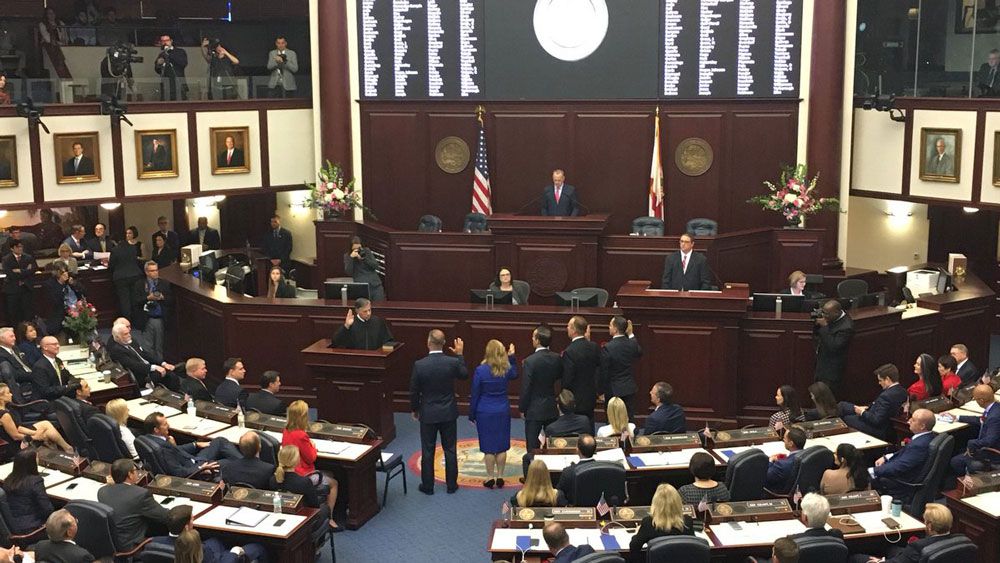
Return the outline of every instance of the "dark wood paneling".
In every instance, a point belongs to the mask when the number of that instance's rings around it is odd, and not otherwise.
[[[276,194],[269,192],[259,193],[255,195],[244,195],[237,197],[228,197],[218,204],[220,217],[220,232],[223,248],[243,248],[249,240],[250,246],[256,246],[262,238],[270,229],[269,220],[276,210]]]
[[[647,215],[649,171],[653,140],[653,124],[647,112],[633,113],[580,113],[575,122],[575,167],[572,171],[574,175],[587,179],[587,184],[582,186],[582,202],[591,213],[614,209],[619,218],[613,218],[609,226],[612,232],[620,232],[631,225],[631,221],[634,217]],[[534,192],[540,192],[541,187],[537,181],[531,187]],[[538,193],[531,193],[532,197],[537,197]]]
[[[318,2],[318,27],[323,30],[314,40],[319,42],[319,51],[324,54],[319,58],[320,100],[320,120],[323,158],[341,163],[348,178],[353,176],[351,113],[353,109],[349,88],[349,68],[348,55],[351,49],[348,38],[348,26],[354,23],[348,22],[346,2]],[[295,0],[293,4],[301,4],[303,0]]]
[[[668,232],[684,232],[688,221],[696,217],[707,218],[717,221],[722,231],[739,229],[730,220],[721,216],[720,191],[732,188],[720,180],[728,171],[725,165],[727,151],[724,141],[725,115],[721,113],[667,113],[662,120],[661,129],[665,134],[662,157],[665,180],[665,221],[673,228]],[[689,137],[696,137],[706,140],[713,149],[713,165],[701,176],[687,176],[676,165],[674,157],[676,149],[681,142]],[[639,198],[647,206],[647,198]],[[649,173],[645,174],[647,187]],[[639,169],[647,170],[648,165]]]
[[[528,214],[538,214],[541,204],[540,199],[532,204],[533,199],[540,196],[543,187],[551,182],[551,174],[554,169],[560,168],[566,171],[566,182],[579,188],[582,194],[588,191],[575,167],[575,154],[572,149],[574,136],[573,119],[564,111],[534,112],[514,112],[505,111],[496,113],[491,121],[494,130],[488,133],[488,139],[494,141],[491,156],[492,175],[491,180],[494,196],[494,212],[517,212],[523,210]],[[471,183],[466,199],[471,201]],[[587,195],[581,195],[581,199],[586,203]]]
[[[381,222],[398,226],[402,229],[416,229],[420,215],[434,212],[438,206],[429,208],[425,177],[427,151],[418,140],[426,137],[420,133],[421,119],[415,112],[400,113],[372,113],[361,117],[365,124],[362,134],[364,175],[365,181],[364,195],[367,205],[373,209]]]
[[[722,192],[720,231],[733,231],[765,226],[780,226],[785,222],[780,215],[746,202],[750,197],[766,192],[762,182],[766,180],[777,182],[780,165],[790,165],[795,163],[797,138],[797,115],[791,111],[782,113],[735,112],[732,118],[728,150],[718,158],[730,159],[730,181]]]
[[[395,273],[403,273],[403,277],[396,275],[389,276],[388,290],[395,300],[463,301],[468,298],[468,290],[475,288],[482,289],[488,287],[495,260],[492,244],[475,244],[477,237],[468,237],[451,233],[432,233],[411,242],[400,240],[391,247],[390,269]],[[409,282],[415,279],[425,280],[429,283],[417,285]],[[463,264],[462,268],[455,268],[456,264]]]
[[[469,147],[472,156],[468,165],[463,171],[453,174],[445,172],[438,167],[433,159],[433,151],[429,155],[431,160],[427,162],[427,200],[430,210],[426,212],[437,215],[441,218],[445,231],[459,231],[463,227],[465,215],[471,211],[472,174],[474,169],[474,159],[478,141],[478,132],[470,105],[465,111],[453,113],[449,112],[431,112],[427,114],[427,134],[425,145],[434,148],[444,137],[455,136],[461,138]],[[453,201],[457,204],[442,206],[438,203]],[[405,228],[412,228],[416,225],[415,221]]]

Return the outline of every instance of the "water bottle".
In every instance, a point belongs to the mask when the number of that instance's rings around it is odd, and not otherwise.
[[[782,313],[782,297],[778,296],[775,301],[775,312],[776,316],[780,316]]]
[[[189,417],[196,417],[196,410],[195,403],[193,398],[189,397],[187,405],[187,413]]]
[[[245,416],[242,408],[238,406],[237,409],[237,425],[240,429],[245,427]]]
[[[282,514],[282,502],[281,495],[276,492],[272,494],[272,500],[273,512],[276,514]]]
[[[91,348],[88,357],[88,363],[92,366],[96,367],[97,363],[97,358],[93,348]]]

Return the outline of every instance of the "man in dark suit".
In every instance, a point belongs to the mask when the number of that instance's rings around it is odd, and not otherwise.
[[[262,563],[267,563],[268,559],[266,550],[262,544],[252,543],[227,549],[221,540],[214,538],[202,538],[202,563],[238,563],[244,561]],[[193,511],[191,505],[178,505],[171,508],[168,513],[167,536],[156,536],[151,539],[151,543],[174,547],[178,538],[183,531],[194,529],[193,520]]]
[[[890,495],[896,498],[904,499],[904,505],[912,495],[911,489],[899,483],[904,482],[914,482],[918,477],[928,457],[930,443],[937,434],[932,431],[936,421],[935,414],[926,409],[918,409],[910,415],[909,428],[913,435],[910,441],[895,453],[881,457],[875,461],[875,467],[868,469],[873,479],[873,487],[884,495]]]
[[[261,246],[263,251],[268,257],[272,265],[280,266],[286,273],[291,267],[291,261],[290,257],[293,247],[293,241],[292,234],[286,229],[281,226],[279,215],[273,215],[270,220],[270,230],[263,237]]]
[[[694,242],[692,235],[685,233],[679,239],[679,251],[668,255],[665,260],[661,284],[661,289],[667,289],[684,291],[697,290],[707,290],[713,287],[712,275],[706,258],[703,254],[693,252]]]
[[[558,403],[560,414],[559,418],[544,427],[546,436],[566,436],[592,434],[593,424],[586,415],[579,414],[573,392],[565,388],[558,395]]]
[[[457,454],[456,449],[458,412],[455,397],[455,379],[468,379],[468,371],[463,357],[464,343],[460,338],[456,338],[450,350],[455,357],[446,356],[443,351],[446,341],[444,333],[436,328],[429,332],[427,340],[428,355],[414,363],[410,384],[410,405],[413,419],[420,422],[420,435],[422,450],[420,491],[426,494],[433,494],[434,470],[434,452],[439,432],[444,455],[447,490],[449,494],[457,492]]]
[[[145,276],[135,281],[131,289],[131,299],[132,321],[135,330],[142,331],[144,339],[152,353],[159,357],[164,357],[165,325],[165,319],[169,318],[170,310],[173,303],[173,296],[170,283],[159,278],[159,267],[156,262],[150,260],[145,263],[144,268]]]
[[[234,137],[228,136],[224,140],[225,145],[225,149],[219,152],[217,158],[217,168],[240,167],[245,166],[244,149],[236,147]]]
[[[929,503],[924,507],[923,520],[925,524],[926,536],[906,543],[905,547],[890,547],[890,554],[883,558],[879,558],[868,555],[856,554],[851,556],[850,563],[871,563],[875,562],[892,563],[918,563],[923,560],[924,550],[934,544],[951,537],[951,529],[953,522],[952,512],[944,505],[936,503]]]
[[[24,253],[23,242],[18,239],[12,239],[10,247],[11,253],[4,256],[2,260],[2,268],[6,278],[3,289],[7,306],[8,322],[15,325],[23,321],[32,319],[34,315],[31,281],[37,268],[34,258]]]
[[[60,347],[58,340],[53,336],[46,336],[41,339],[40,345],[43,356],[32,367],[32,386],[35,398],[45,399],[51,401],[63,396],[70,397],[74,396],[76,390],[80,385],[79,381],[67,370],[62,361],[57,357]]]
[[[185,370],[187,377],[181,380],[181,385],[183,392],[195,400],[213,402],[215,398],[205,382],[207,375],[207,366],[205,360],[198,358],[189,358],[185,364]]]
[[[816,350],[815,379],[826,383],[836,396],[841,396],[843,376],[847,361],[847,350],[854,333],[853,321],[842,308],[841,304],[835,300],[829,300],[822,306],[821,315],[815,322],[813,333]]]
[[[609,323],[609,332],[612,338],[602,347],[600,358],[599,388],[606,401],[613,397],[620,397],[625,404],[630,422],[635,422],[635,396],[638,389],[635,379],[633,365],[642,355],[642,348],[634,337],[632,323],[622,316],[616,314]]]
[[[136,484],[139,478],[135,463],[129,459],[120,459],[111,464],[111,476],[114,483],[103,486],[98,491],[98,501],[114,509],[111,525],[115,535],[116,548],[125,551],[130,550],[146,537],[148,523],[166,525],[168,521],[168,510],[153,499],[152,492]]]
[[[85,247],[93,253],[100,252],[105,253],[109,253],[116,244],[116,242],[106,235],[106,226],[102,223],[97,223],[94,227],[94,234],[84,240]]]
[[[525,432],[527,451],[531,452],[540,447],[539,434],[542,428],[558,418],[555,396],[555,383],[562,378],[562,361],[558,354],[549,350],[552,332],[548,326],[540,325],[533,331],[532,340],[535,352],[524,360],[522,366],[524,377],[519,403],[519,410],[525,418]]]
[[[647,416],[642,434],[649,435],[659,432],[670,434],[686,432],[686,419],[682,407],[672,402],[672,386],[663,381],[654,384],[650,391],[650,400],[654,407],[654,411]]]
[[[61,509],[51,513],[46,521],[45,528],[48,539],[41,541],[34,546],[35,560],[53,563],[88,563],[96,559],[87,550],[77,545],[74,541],[78,531],[78,521],[67,509]]]
[[[187,52],[182,48],[174,45],[172,38],[169,34],[162,34],[159,39],[161,51],[154,61],[154,70],[160,77],[160,93],[161,101],[187,100],[187,93],[188,89],[185,79],[185,70],[188,63]]]
[[[543,529],[543,537],[549,550],[554,556],[550,563],[570,563],[586,555],[594,553],[594,549],[588,545],[574,546],[570,544],[569,537],[562,524],[558,522],[548,522]]]
[[[161,412],[153,412],[144,419],[143,426],[146,433],[156,439],[160,446],[160,453],[167,473],[174,476],[187,477],[198,471],[219,469],[219,459],[236,459],[241,457],[241,453],[229,440],[220,437],[214,438],[210,442],[198,441],[178,446],[173,437],[169,433],[170,429],[168,420]]]
[[[795,458],[805,446],[806,440],[806,434],[802,429],[794,426],[787,429],[783,438],[783,442],[788,454],[775,454],[771,456],[765,478],[765,487],[772,492],[780,494],[789,492],[793,484],[794,475],[793,471]]]
[[[89,383],[86,379],[79,379],[80,386],[76,389],[73,400],[79,409],[82,421],[85,423],[95,414],[102,412],[90,402],[91,391]]]
[[[110,358],[131,372],[139,388],[144,388],[150,384],[154,386],[161,384],[171,389],[179,389],[180,381],[173,372],[175,366],[163,360],[143,348],[141,344],[131,337],[131,325],[126,323],[115,323],[112,329],[111,339],[107,342],[107,350]]]
[[[973,391],[973,397],[977,404],[985,410],[981,416],[960,416],[956,420],[969,424],[971,430],[977,437],[968,441],[966,451],[953,457],[951,461],[952,473],[957,477],[961,477],[969,473],[979,472],[989,470],[991,466],[1000,462],[1000,456],[984,450],[984,448],[1000,449],[1000,406],[998,406],[991,386],[986,384],[979,384]],[[954,420],[953,415],[942,415],[949,417]]]
[[[73,256],[79,259],[84,260],[90,259],[92,253],[87,247],[84,242],[85,234],[85,228],[79,224],[74,224],[71,228],[70,236],[66,237],[62,242],[69,246]]]
[[[954,344],[950,350],[950,355],[956,360],[957,364],[956,373],[961,379],[963,386],[976,383],[982,374],[978,370],[968,357],[968,348],[963,344]]]
[[[866,434],[884,439],[891,438],[892,425],[890,419],[898,413],[908,398],[907,390],[899,384],[899,371],[893,364],[884,364],[874,371],[878,383],[882,390],[869,407],[858,406],[842,400],[837,406],[841,417],[847,425]]]
[[[2,327],[0,331],[0,377],[9,385],[31,383],[32,379],[32,370],[25,355],[16,345],[16,335],[14,329],[10,327]],[[15,402],[23,402],[21,398],[15,397]]]
[[[0,180],[12,180],[12,168],[8,159],[0,157]]]
[[[266,414],[270,414],[278,416],[285,416],[287,412],[287,405],[280,399],[276,396],[280,389],[281,382],[280,377],[280,373],[272,370],[267,370],[261,375],[260,386],[260,391],[252,394],[247,398],[246,405],[247,410],[255,410]]]
[[[149,153],[146,155],[144,168],[148,171],[168,171],[172,169],[172,159],[168,145],[158,138],[153,138]]]
[[[197,228],[190,233],[187,244],[201,244],[204,250],[216,250],[221,248],[221,239],[219,231],[208,226],[208,221],[206,217],[199,217],[197,221]]]
[[[240,439],[238,447],[243,457],[236,459],[224,459],[219,462],[221,480],[231,485],[239,483],[247,484],[257,489],[267,489],[269,481],[275,470],[275,466],[260,459],[261,444],[259,434],[249,429]]]
[[[95,175],[94,161],[89,157],[84,155],[84,146],[79,142],[74,142],[72,145],[73,156],[64,163],[63,168],[63,176],[67,177]]]
[[[348,309],[343,325],[339,327],[332,340],[335,347],[368,350],[377,350],[394,339],[387,325],[383,319],[373,314],[371,301],[365,298],[358,298],[353,308]]]
[[[151,235],[151,248],[156,248],[154,236],[158,233],[164,237],[168,245],[172,246],[175,249],[179,248],[180,238],[176,231],[169,228],[169,220],[164,216],[159,216],[157,220],[158,230]]]
[[[544,188],[542,200],[541,215],[546,216],[578,216],[580,212],[575,187],[564,183],[565,175],[561,168],[552,172],[552,184]]]
[[[231,408],[246,404],[247,392],[240,386],[245,376],[246,370],[241,358],[229,358],[223,363],[223,368],[226,372],[226,377],[217,387],[214,394],[215,401]]]
[[[556,488],[563,492],[570,505],[572,505],[575,499],[575,483],[576,473],[580,466],[594,462],[593,456],[596,454],[596,442],[593,436],[585,434],[579,437],[577,443],[577,452],[579,456],[579,460],[564,468],[560,475]]]
[[[788,536],[791,540],[810,537],[830,537],[843,541],[843,532],[837,528],[825,529],[830,513],[830,505],[826,497],[816,493],[808,493],[801,499],[800,508],[800,521],[807,527],[806,531]]]
[[[585,415],[592,424],[589,433],[593,434],[594,411],[597,397],[597,373],[600,363],[600,347],[589,339],[589,324],[583,316],[575,315],[567,323],[567,333],[571,342],[562,353],[563,368],[562,387],[572,391],[576,401],[576,413]]]

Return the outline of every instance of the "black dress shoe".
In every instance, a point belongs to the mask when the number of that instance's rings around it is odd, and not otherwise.
[[[483,482],[483,486],[490,489],[493,489],[496,482],[494,479],[490,479]]]
[[[424,488],[424,486],[422,485],[418,485],[418,490],[422,493],[423,493],[427,495],[433,495],[434,491],[433,487],[429,488]]]
[[[456,484],[454,487],[449,486],[447,489],[447,493],[450,494],[451,494],[455,493],[458,489],[459,488]]]
[[[497,480],[496,478],[496,487],[499,488],[503,488],[504,486],[504,481],[502,478],[498,478]]]

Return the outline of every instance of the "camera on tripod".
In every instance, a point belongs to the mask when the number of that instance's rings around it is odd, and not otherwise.
[[[109,68],[114,75],[120,75],[134,63],[144,63],[144,58],[138,55],[138,51],[132,44],[119,42],[115,45],[107,49],[107,56],[109,63]]]

